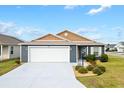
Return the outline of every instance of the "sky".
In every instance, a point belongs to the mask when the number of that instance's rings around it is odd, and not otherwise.
[[[36,5],[32,6],[30,5],[26,6],[22,5],[23,6],[13,5],[8,6],[2,5],[0,7],[0,33],[9,35],[14,36],[20,39],[27,41],[37,38],[49,33],[56,34],[61,31],[68,30],[79,34],[90,39],[95,40],[99,42],[106,43],[116,43],[122,41],[124,41],[124,6],[120,6],[118,5],[114,6],[110,5],[84,5],[80,6],[64,5],[39,5],[41,6]]]

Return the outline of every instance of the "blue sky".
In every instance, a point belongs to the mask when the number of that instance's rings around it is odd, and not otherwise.
[[[94,6],[96,5],[92,5],[86,6],[88,5],[76,6],[68,6],[70,5],[64,6],[52,6],[48,6],[44,5],[46,6],[0,6],[0,33],[6,34],[18,37],[19,38],[25,40],[31,40],[45,34],[50,33],[56,34],[57,33],[62,31],[66,29],[76,33],[82,34],[81,35],[100,42],[107,43],[114,43],[122,41],[124,41],[124,6],[116,6],[106,5],[98,6],[100,5]]]

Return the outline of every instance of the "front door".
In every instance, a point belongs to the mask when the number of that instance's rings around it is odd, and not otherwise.
[[[83,60],[87,55],[87,46],[79,46],[79,60]]]

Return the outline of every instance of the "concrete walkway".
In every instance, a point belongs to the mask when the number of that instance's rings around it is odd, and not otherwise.
[[[74,73],[72,67],[70,63],[26,63],[21,66],[0,77],[0,87],[3,88],[1,87],[10,88],[32,88],[30,87],[35,88],[85,88],[84,84],[83,86],[78,80],[77,81],[74,75]]]

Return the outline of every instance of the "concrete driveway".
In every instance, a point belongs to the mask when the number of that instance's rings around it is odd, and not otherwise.
[[[21,66],[0,77],[0,87],[3,88],[1,87],[12,88],[32,88],[30,87],[37,88],[83,88],[86,86],[84,86],[77,80],[76,79],[74,75],[73,68],[72,70],[72,65],[69,63],[26,63]]]

